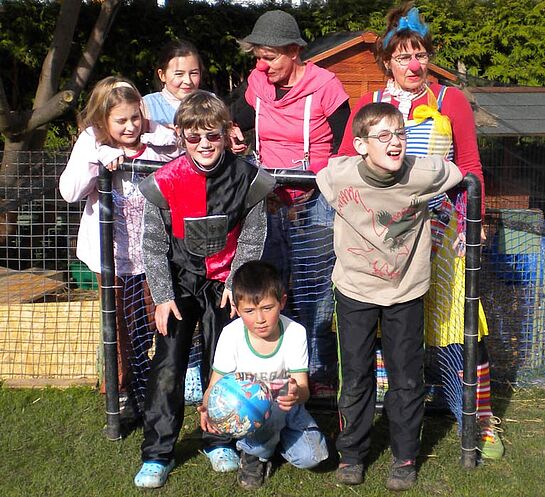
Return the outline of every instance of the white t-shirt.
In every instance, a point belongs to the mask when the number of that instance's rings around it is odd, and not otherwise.
[[[271,354],[263,355],[254,350],[249,339],[249,333],[241,318],[230,323],[223,329],[218,341],[214,358],[213,370],[222,375],[235,372],[242,372],[251,373],[268,384],[272,381],[279,379],[287,379],[290,373],[308,372],[308,355],[306,331],[303,326],[284,316],[280,316],[280,337],[276,348]]]

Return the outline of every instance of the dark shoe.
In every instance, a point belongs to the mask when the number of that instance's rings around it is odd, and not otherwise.
[[[237,474],[237,482],[242,488],[250,490],[260,488],[270,473],[271,465],[270,461],[263,462],[258,457],[250,455],[244,452],[241,452],[240,463]]]
[[[410,489],[416,482],[416,475],[417,477],[415,462],[414,460],[406,460],[394,459],[394,460],[391,466],[389,476],[386,482],[386,488],[390,490],[401,491]]]
[[[336,478],[338,482],[347,485],[357,485],[363,483],[363,464],[355,464],[351,465],[347,465],[339,466],[336,471]]]

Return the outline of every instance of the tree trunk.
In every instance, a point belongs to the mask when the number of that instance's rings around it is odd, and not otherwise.
[[[20,152],[25,148],[25,141],[10,141],[6,140],[2,160],[2,168],[0,176],[0,246],[5,246],[7,243],[7,238],[14,235],[16,231],[17,213],[17,207],[16,202],[17,196],[17,186],[19,183],[19,162]]]
[[[81,6],[81,0],[63,0],[51,45],[43,64],[32,110],[11,110],[4,89],[3,83],[0,76],[0,131],[5,138],[0,174],[0,244],[4,244],[7,237],[14,234],[16,226],[18,202],[21,196],[20,186],[24,188],[23,182],[32,166],[31,154],[24,151],[42,149],[45,141],[48,123],[61,115],[76,104],[79,95],[87,83],[92,70],[102,49],[105,40],[120,5],[121,0],[103,0],[98,18],[91,32],[85,48],[75,69],[66,89],[59,91],[60,77],[68,57]]]
[[[52,42],[43,64],[32,110],[12,111],[9,107],[1,79],[0,80],[0,131],[5,137],[5,152],[0,169],[0,183],[12,183],[14,180],[9,172],[15,160],[12,152],[24,150],[34,150],[42,148],[45,140],[48,123],[61,115],[76,104],[79,95],[86,85],[122,0],[103,0],[98,18],[91,32],[85,48],[66,88],[60,91],[58,89],[61,73],[66,63],[78,18],[81,4],[80,0],[66,0],[62,3]]]
[[[0,199],[8,199],[12,198],[12,189],[17,186],[20,175],[20,158],[21,152],[28,149],[26,136],[21,136],[20,140],[9,139],[6,136],[2,160],[2,166],[0,172]]]

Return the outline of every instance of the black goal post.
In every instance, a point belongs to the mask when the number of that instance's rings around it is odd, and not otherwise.
[[[477,361],[479,290],[479,273],[481,266],[481,186],[477,176],[468,173],[460,184],[467,193],[465,293],[464,312],[464,358],[463,381],[463,405],[461,455],[462,466],[466,468],[476,467],[477,457]],[[113,216],[112,179],[113,173],[101,166],[98,180],[99,198],[101,271],[101,308],[105,371],[106,395],[106,437],[110,440],[119,440],[122,435],[119,410],[115,288],[115,276],[113,242]],[[311,171],[287,169],[268,169],[275,179],[278,185],[316,187],[315,176]],[[135,159],[126,161],[120,166],[119,170],[142,174],[151,173],[163,166],[162,162]]]

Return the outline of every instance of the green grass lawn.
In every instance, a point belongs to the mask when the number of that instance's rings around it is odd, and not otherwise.
[[[225,496],[250,495],[283,497],[306,496],[384,496],[395,495],[382,487],[388,468],[390,455],[387,446],[387,430],[381,416],[377,417],[373,440],[373,447],[364,483],[356,487],[339,486],[334,479],[335,460],[328,461],[316,471],[302,471],[285,464],[276,469],[265,487],[254,493],[238,489],[234,473],[220,474],[212,472],[205,456],[200,453],[201,445],[194,408],[187,408],[184,429],[177,447],[176,459],[177,465],[163,488],[156,490],[139,490],[133,486],[132,480],[140,465],[139,452],[142,432],[136,431],[120,442],[108,442],[101,433],[104,422],[104,399],[95,390],[86,388],[31,390],[13,390],[0,387],[0,496],[110,497],[151,496]],[[502,461],[486,463],[473,470],[465,470],[459,465],[460,447],[456,428],[449,417],[436,415],[425,417],[418,483],[414,489],[402,494],[406,496],[531,497],[545,496],[545,389],[534,389],[495,393],[495,410],[504,420],[503,424],[506,455]],[[337,423],[336,413],[318,412],[314,415],[326,433],[333,439]]]

